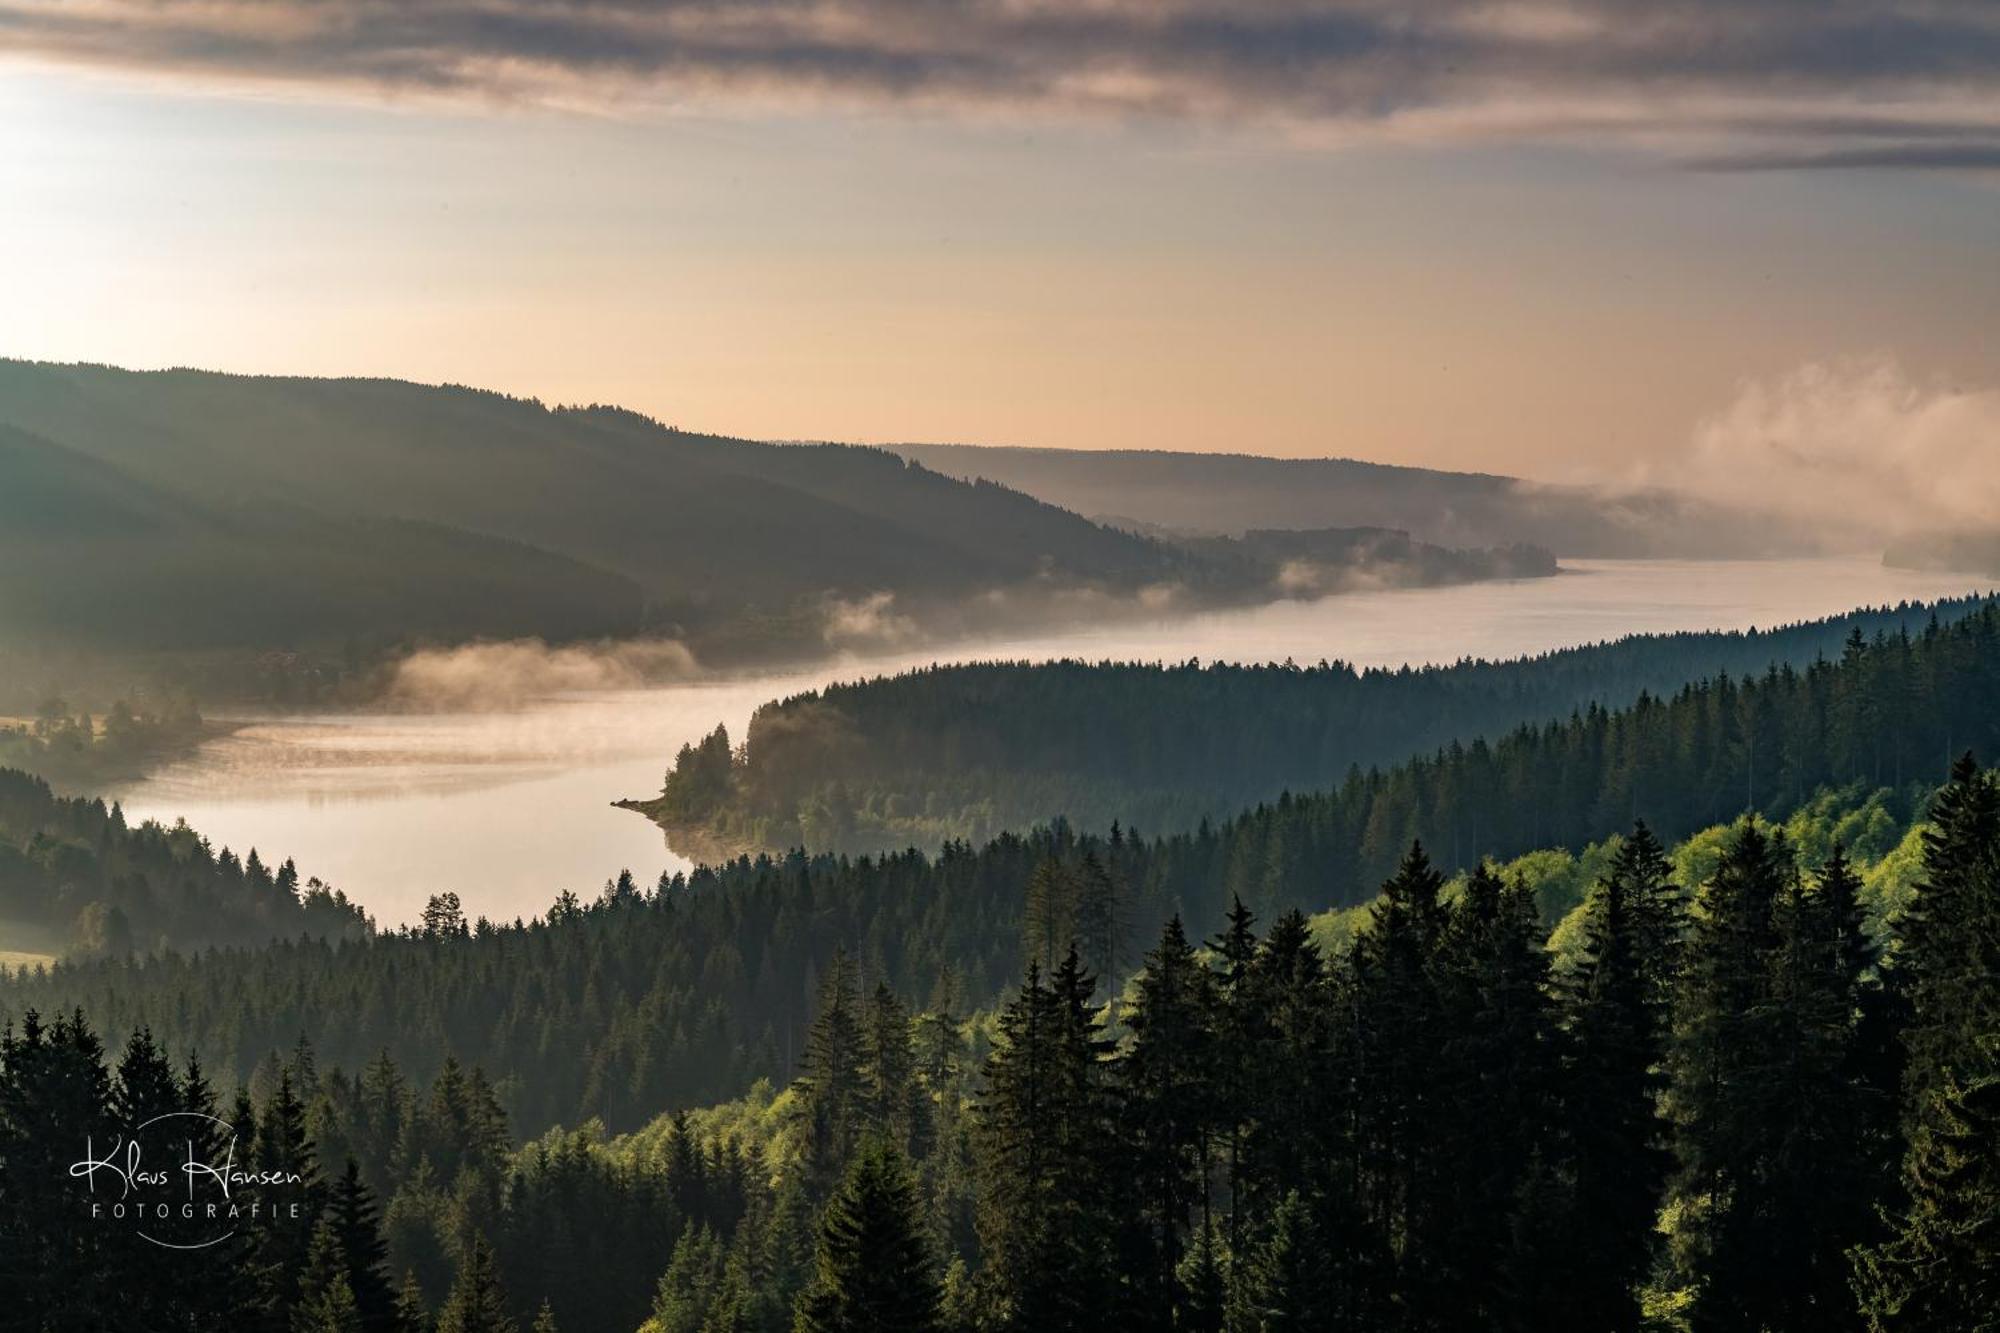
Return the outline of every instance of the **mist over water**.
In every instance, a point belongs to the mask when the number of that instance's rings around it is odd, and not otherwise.
[[[1863,605],[1961,595],[1988,586],[1976,577],[1887,569],[1870,559],[1757,562],[1571,561],[1559,577],[1437,589],[1365,592],[1306,602],[921,650],[876,653],[784,673],[722,679],[698,677],[650,688],[575,688],[601,682],[570,657],[550,675],[527,646],[430,664],[451,687],[390,712],[238,716],[239,730],[204,745],[195,756],[115,793],[132,820],[185,818],[218,845],[296,861],[302,875],[324,878],[366,906],[385,927],[412,920],[432,892],[457,890],[470,913],[503,920],[540,914],[562,889],[589,897],[623,867],[649,882],[665,870],[689,868],[646,820],[608,803],[655,793],[676,749],[724,722],[739,739],[753,709],[766,700],[826,684],[936,662],[986,658],[1247,661],[1342,659],[1362,666],[1443,663],[1469,656],[1505,658],[1635,633],[1761,627],[1835,614]],[[485,689],[482,664],[502,673],[512,692]]]

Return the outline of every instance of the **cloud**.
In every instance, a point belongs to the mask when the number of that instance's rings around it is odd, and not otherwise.
[[[2000,386],[1970,388],[1916,379],[1887,357],[1804,366],[1775,381],[1745,384],[1731,404],[1697,426],[1688,453],[1657,479],[1717,503],[1769,513],[1817,527],[1833,546],[1853,545],[1960,531],[2000,531]]]
[[[686,646],[668,639],[551,646],[535,638],[500,642],[484,642],[417,652],[397,662],[385,696],[392,706],[450,711],[473,711],[514,708],[529,700],[576,692],[635,688],[694,677],[699,668]]]
[[[858,599],[846,599],[830,595],[824,600],[822,633],[825,642],[831,647],[882,646],[914,640],[919,634],[919,627],[913,619],[894,611],[895,594],[889,591],[879,591]]]
[[[2000,147],[2000,9],[1987,0],[1433,0],[1418,6],[1395,0],[0,0],[0,53],[202,77],[601,107],[824,104],[1067,118],[1128,116],[1283,126],[1310,137],[1531,138],[1634,145],[1701,165],[1737,167],[1987,167]]]

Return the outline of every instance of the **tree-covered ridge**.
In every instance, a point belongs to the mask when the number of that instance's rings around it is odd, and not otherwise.
[[[361,938],[372,928],[366,915],[342,894],[313,880],[303,883],[289,861],[273,870],[253,851],[242,860],[225,848],[218,852],[185,825],[129,827],[118,807],[93,799],[56,797],[46,782],[17,770],[0,768],[0,917],[10,949],[65,953],[74,958],[145,956],[168,949],[192,953],[216,947],[254,945],[306,935],[334,938]]]
[[[233,1254],[164,1261],[122,1230],[85,1226],[50,1161],[61,1135],[165,1107],[221,1108],[198,1064],[178,1074],[149,1033],[135,1034],[112,1071],[82,1017],[28,1018],[0,1049],[0,1301],[32,1330],[113,1317],[98,1285],[115,1272],[182,1270],[180,1278],[126,1285],[140,1325],[437,1333],[515,1328],[682,1333],[1015,1333],[1117,1328],[1300,1329],[1958,1330],[1991,1322],[2000,1210],[2000,1044],[2000,787],[1967,758],[1930,805],[1920,881],[1880,942],[1863,929],[1857,878],[1838,843],[1816,862],[1747,819],[1732,828],[1689,910],[1659,841],[1638,824],[1591,888],[1576,954],[1552,967],[1530,889],[1481,865],[1454,895],[1419,845],[1404,853],[1350,950],[1326,955],[1297,910],[1263,923],[1237,902],[1206,942],[1170,917],[1124,995],[1106,1001],[1071,936],[1052,971],[1032,956],[997,1012],[982,1056],[950,1007],[919,1012],[838,957],[820,984],[790,1090],[606,1142],[600,1125],[547,1134],[511,1156],[496,1089],[453,1062],[416,1081],[381,1056],[350,1077],[301,1043],[225,1113],[256,1167],[286,1167],[307,1183],[307,1224],[260,1229]],[[238,1280],[202,1283],[204,1261]]]
[[[1642,635],[1503,662],[1468,660],[1447,666],[1357,669],[1349,664],[1283,665],[993,662],[935,667],[816,690],[766,704],[755,713],[739,753],[722,731],[680,753],[658,799],[637,805],[673,829],[698,829],[744,846],[858,852],[983,839],[1061,816],[1084,828],[1104,829],[1117,820],[1157,831],[1186,828],[1277,795],[1332,787],[1350,774],[1588,708],[1617,708],[1646,696],[1670,696],[1699,678],[1758,676],[1777,663],[1798,669],[1842,653],[1850,636],[1896,635],[1972,615],[1985,598],[1869,609],[1769,630]]]
[[[130,778],[160,756],[194,747],[206,732],[200,710],[185,695],[141,703],[137,710],[120,698],[101,716],[72,711],[62,698],[44,697],[35,708],[34,717],[10,721],[0,717],[0,768],[15,768],[34,773],[69,790],[100,788],[107,779]]]
[[[248,1069],[307,1030],[330,1058],[352,1068],[386,1047],[401,1066],[426,1077],[447,1052],[488,1069],[514,1120],[529,1129],[598,1115],[614,1129],[634,1127],[663,1108],[717,1102],[790,1067],[810,1017],[812,996],[840,949],[906,996],[958,995],[966,1007],[981,1007],[1014,981],[1024,937],[1046,958],[1071,933],[1083,940],[1087,967],[1115,977],[1167,919],[1215,920],[1238,898],[1262,916],[1354,905],[1370,898],[1421,832],[1443,873],[1547,847],[1582,848],[1644,815],[1671,841],[1757,808],[1781,820],[1831,785],[1914,782],[1936,773],[1948,746],[2000,750],[1990,702],[2000,673],[2000,609],[1986,607],[1955,622],[1850,645],[1841,658],[1740,683],[1725,678],[1618,711],[1599,710],[1353,779],[1333,792],[1283,799],[1217,824],[1160,837],[1080,835],[1062,824],[929,855],[747,857],[645,890],[623,876],[590,906],[566,895],[542,921],[468,926],[454,905],[421,929],[350,942],[297,941],[203,957],[65,964],[0,982],[0,1003],[56,1010],[81,1003],[113,1034],[146,1024],[174,1046],[199,1048],[221,1068]]]
[[[1668,490],[1609,491],[1598,487],[1546,485],[1493,474],[1459,473],[1341,458],[1272,458],[1239,453],[991,447],[943,444],[904,444],[896,451],[948,475],[991,479],[1084,514],[1151,530],[1235,534],[1257,529],[1303,529],[1370,524],[1405,529],[1424,541],[1471,548],[1533,543],[1569,557],[1749,557],[1833,548],[1840,538],[1827,532],[1702,502]]]
[[[1264,542],[1175,542],[1115,529],[990,481],[958,481],[874,447],[769,444],[681,430],[619,408],[559,408],[479,390],[382,380],[262,377],[0,361],[0,630],[13,645],[214,653],[279,649],[310,654],[319,674],[341,676],[410,641],[526,636],[561,639],[640,635],[680,639],[708,664],[818,655],[850,643],[1004,630],[1068,619],[1253,602],[1338,591],[1364,565],[1397,582],[1456,581],[1553,570],[1546,551],[1445,551],[1384,531],[1263,534]],[[240,687],[248,673],[211,666],[208,678]]]
[[[351,656],[418,639],[538,635],[561,638],[637,633],[643,598],[631,579],[513,541],[380,513],[328,515],[276,496],[246,503],[229,487],[142,479],[112,464],[0,423],[0,634],[9,650],[49,644],[109,653],[313,647]]]

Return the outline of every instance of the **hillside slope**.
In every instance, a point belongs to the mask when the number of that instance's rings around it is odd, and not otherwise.
[[[1813,549],[1811,536],[1659,490],[1615,495],[1582,487],[1547,486],[1498,475],[1449,472],[1336,458],[1300,459],[1159,451],[1096,451],[913,444],[894,446],[897,453],[948,475],[985,478],[1103,520],[1195,533],[1237,534],[1257,528],[1300,529],[1371,525],[1404,529],[1418,539],[1453,546],[1500,546],[1529,542],[1571,557],[1751,557]]]
[[[103,462],[5,425],[0,429],[0,644],[49,641],[108,649],[252,648],[282,644],[544,634],[572,637],[633,633],[640,625],[640,590],[627,578],[512,542],[407,520],[381,517],[329,517],[285,504],[206,502],[153,485]]]
[[[742,613],[789,614],[804,595],[862,596],[888,589],[913,598],[960,595],[1033,579],[1096,583],[1123,590],[1166,579],[1202,581],[1206,565],[1159,543],[1103,527],[1000,487],[951,481],[879,450],[841,446],[780,446],[682,432],[615,408],[557,409],[489,392],[391,381],[252,377],[183,370],[139,373],[100,367],[0,362],[0,419],[108,463],[160,488],[253,505],[302,501],[325,513],[413,519],[529,544],[628,576],[643,587],[661,620],[694,629]]]

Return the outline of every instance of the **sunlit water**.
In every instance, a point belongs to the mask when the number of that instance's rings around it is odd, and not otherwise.
[[[724,722],[737,737],[758,703],[819,685],[930,662],[994,657],[1236,661],[1341,659],[1361,665],[1446,662],[1466,656],[1507,657],[1639,632],[1765,626],[1833,614],[1861,605],[1964,594],[1986,586],[1971,577],[1886,570],[1870,560],[1769,562],[1572,561],[1558,578],[1418,591],[1366,593],[1153,623],[1127,623],[1035,637],[857,659],[784,674],[544,699],[505,713],[256,716],[188,759],[117,793],[131,818],[185,819],[219,845],[296,859],[302,873],[333,882],[389,925],[412,919],[432,892],[456,890],[471,913],[502,919],[540,914],[562,888],[589,896],[622,867],[649,881],[665,870],[687,868],[648,821],[609,805],[616,798],[654,794],[675,750]]]

